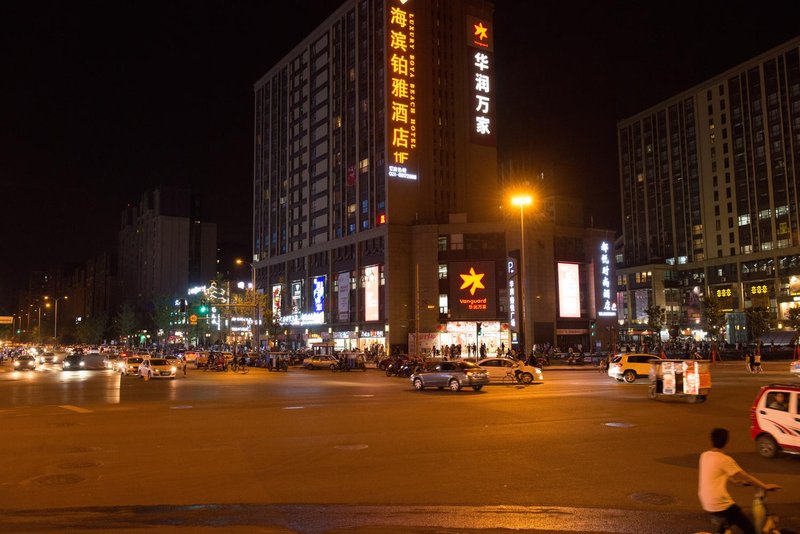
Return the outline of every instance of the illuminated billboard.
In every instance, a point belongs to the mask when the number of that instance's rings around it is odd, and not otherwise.
[[[468,69],[469,75],[468,81],[470,97],[469,101],[471,124],[471,139],[472,143],[495,146],[495,102],[494,79],[493,42],[493,27],[490,20],[467,16],[466,21]]]
[[[338,317],[339,321],[346,322],[350,320],[350,272],[342,272],[338,274]]]
[[[388,177],[417,180],[416,157],[417,132],[416,111],[416,45],[415,14],[412,0],[388,0],[387,5],[387,33],[386,37],[387,77],[387,92],[388,98],[387,113]]]
[[[472,262],[457,262],[448,264],[449,292],[448,304],[451,319],[473,319],[496,318],[497,314],[496,305],[495,263],[491,261],[476,261]]]
[[[379,321],[379,297],[380,277],[379,266],[375,265],[364,268],[365,306],[365,321]]]
[[[278,318],[281,316],[282,294],[282,285],[272,285],[272,312],[274,317]]]
[[[323,313],[325,305],[325,283],[326,277],[323,275],[312,278],[312,290],[313,312],[316,313]]]
[[[580,303],[580,282],[579,265],[572,263],[558,263],[557,266],[559,297],[559,316],[565,318],[581,318]]]
[[[302,291],[303,285],[302,280],[298,280],[291,283],[291,314],[294,315],[300,314],[302,311]]]
[[[508,302],[509,326],[511,330],[516,332],[518,331],[517,312],[517,298],[518,290],[517,286],[518,278],[517,280],[516,258],[508,257],[507,262],[508,296]]]

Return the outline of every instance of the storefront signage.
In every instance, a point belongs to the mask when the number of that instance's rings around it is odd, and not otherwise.
[[[279,320],[279,324],[287,326],[296,326],[317,325],[324,324],[324,313],[320,312],[321,313],[301,313],[288,315],[280,318]]]
[[[496,302],[495,263],[490,261],[477,261],[473,262],[460,262],[448,264],[448,269],[450,284],[450,291],[448,300],[451,317],[455,319],[473,319],[496,318]]]
[[[380,277],[379,266],[375,265],[364,268],[365,306],[365,321],[375,321],[379,320],[379,295]]]
[[[360,332],[360,337],[363,338],[383,338],[385,333],[381,330],[371,331],[373,330],[364,330]]]
[[[716,296],[719,301],[721,310],[726,312],[731,311],[735,308],[735,296],[736,296],[734,288],[730,284],[725,286],[719,286],[712,288],[712,294]]]
[[[751,285],[749,289],[751,302],[753,307],[762,307],[769,308],[770,302],[770,295],[769,286],[764,283]]]
[[[451,321],[446,323],[445,331],[449,333],[459,333],[474,334],[477,328],[477,322],[471,321],[461,322],[455,321]],[[481,329],[482,333],[496,333],[502,330],[501,322],[497,321],[481,321]]]
[[[325,302],[325,282],[326,278],[324,275],[315,277],[312,279],[313,287],[312,291],[313,309],[314,313],[319,313],[324,312]]]
[[[579,265],[572,263],[558,263],[557,265],[559,296],[559,316],[566,318],[580,318],[581,314],[580,309],[580,286]]]
[[[335,339],[352,339],[358,337],[358,333],[354,331],[341,331],[337,332],[333,332],[331,336]]]
[[[349,310],[350,308],[350,272],[342,272],[338,274],[338,297],[337,295],[338,303],[338,319],[342,322],[348,322],[350,318]]]
[[[495,146],[495,111],[493,41],[493,28],[490,21],[470,16],[466,16],[467,51],[470,93],[471,142],[479,144]]]
[[[507,261],[508,293],[509,327],[514,331],[518,331],[517,320],[517,280],[516,259],[510,257]]]
[[[617,304],[612,299],[616,299],[616,287],[612,287],[612,280],[616,280],[612,272],[610,257],[610,245],[606,240],[600,243],[599,266],[599,274],[597,278],[600,294],[599,305],[597,309],[597,315],[602,316],[613,317],[617,316]]]
[[[389,177],[413,180],[417,180],[416,161],[417,128],[416,115],[416,43],[415,16],[412,0],[389,0],[387,12],[387,37],[386,49],[388,80],[387,94],[388,98],[387,115],[389,155],[388,172]]]

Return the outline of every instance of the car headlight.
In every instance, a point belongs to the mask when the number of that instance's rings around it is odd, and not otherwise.
[[[172,373],[176,373],[177,372],[177,368],[176,366],[172,366],[170,369]]]
[[[85,362],[81,361],[79,365],[81,366],[79,367],[83,367],[85,366]]]
[[[15,361],[14,363],[14,367],[19,367],[19,361]]]
[[[70,367],[70,363],[66,361],[63,364],[64,368],[66,368]]]

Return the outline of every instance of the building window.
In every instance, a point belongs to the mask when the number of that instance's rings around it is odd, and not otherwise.
[[[744,226],[750,224],[750,217],[749,213],[744,215],[740,215],[739,218],[739,226]]]
[[[439,313],[443,315],[444,315],[448,314],[449,309],[448,308],[448,295],[446,294],[440,294],[439,297]]]
[[[438,239],[438,250],[441,251],[447,251],[448,249],[448,240],[447,236],[439,236]]]
[[[438,267],[438,278],[441,279],[447,279],[448,277],[448,269],[447,264],[439,264]]]

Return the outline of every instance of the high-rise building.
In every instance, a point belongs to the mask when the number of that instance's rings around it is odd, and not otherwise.
[[[779,319],[800,297],[800,176],[800,38],[796,38],[618,123],[623,242],[619,273],[620,307],[629,323],[646,322],[646,307],[657,304],[667,310],[667,324],[685,327],[699,323],[701,297],[709,293],[722,299],[723,308],[729,312],[728,340],[743,341],[743,311],[754,306],[766,307]]]
[[[533,206],[523,213],[501,209],[507,202],[498,179],[495,112],[493,4],[476,0],[348,0],[255,84],[253,261],[258,289],[270,295],[273,315],[278,318],[282,332],[269,338],[295,346],[323,340],[340,347],[357,348],[378,345],[400,349],[452,345],[485,344],[488,351],[519,344],[520,337],[551,342],[573,336],[588,347],[591,323],[600,300],[600,239],[613,243],[607,233],[534,224]],[[555,291],[556,262],[570,263],[570,310],[557,318]],[[548,208],[551,219],[576,221],[569,203],[551,201]],[[520,221],[527,220],[525,270],[520,275]],[[530,308],[522,312],[515,284],[526,288]]]
[[[160,299],[171,298],[184,295],[190,286],[201,285],[214,278],[216,271],[216,224],[202,221],[199,200],[187,190],[174,187],[162,186],[144,194],[139,204],[130,206],[123,212],[120,232],[118,257],[123,299],[127,302],[146,305]]]

